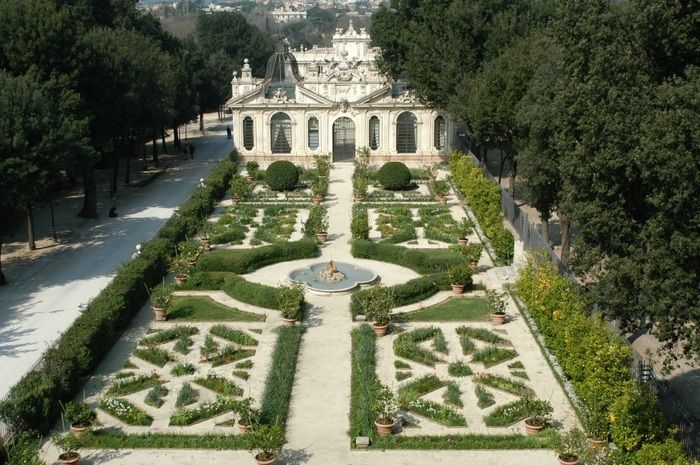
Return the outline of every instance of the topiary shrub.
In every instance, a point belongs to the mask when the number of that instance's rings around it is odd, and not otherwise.
[[[285,160],[278,160],[269,165],[266,171],[266,182],[271,189],[277,191],[293,190],[297,186],[299,179],[299,173],[295,165],[289,161]]]
[[[406,165],[400,162],[388,162],[381,167],[378,173],[378,178],[379,182],[385,189],[392,190],[401,190],[406,188],[411,181],[411,174]]]

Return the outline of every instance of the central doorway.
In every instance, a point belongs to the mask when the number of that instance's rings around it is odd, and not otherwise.
[[[352,161],[355,156],[355,124],[349,117],[341,117],[336,120],[333,125],[333,162]]]

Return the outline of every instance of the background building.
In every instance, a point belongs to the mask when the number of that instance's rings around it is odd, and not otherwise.
[[[334,161],[353,160],[356,148],[369,147],[375,161],[399,160],[409,162],[434,162],[448,159],[451,143],[456,137],[455,129],[446,112],[430,108],[415,98],[403,83],[395,82],[378,72],[375,61],[380,49],[370,47],[370,36],[363,28],[357,33],[351,22],[347,30],[337,29],[333,37],[332,47],[304,49],[292,53],[284,43],[279,44],[276,53],[269,59],[265,78],[254,78],[247,59],[239,76],[235,71],[232,83],[232,98],[225,104],[232,112],[234,144],[244,160],[268,161],[283,158],[298,162],[310,162],[315,154],[332,153]]]

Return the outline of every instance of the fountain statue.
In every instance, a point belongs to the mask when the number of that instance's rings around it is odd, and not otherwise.
[[[320,272],[320,279],[327,281],[340,281],[345,279],[345,275],[338,270],[332,259],[331,259],[327,265],[326,265],[325,269]]]

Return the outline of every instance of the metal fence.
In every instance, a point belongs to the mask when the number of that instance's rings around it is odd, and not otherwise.
[[[676,439],[682,443],[688,455],[691,460],[700,460],[700,422],[687,412],[689,411],[670,389],[667,381],[655,373],[651,365],[645,364],[643,356],[630,346],[633,354],[632,376],[641,384],[648,384],[656,394],[658,399],[660,408],[669,424],[673,425],[677,430]],[[531,251],[541,251],[547,254],[551,260],[558,268],[561,275],[575,281],[575,277],[543,238],[536,226],[531,223],[526,212],[519,207],[511,196],[489,172],[488,169],[483,169],[484,174],[501,189],[501,204],[502,212],[523,243],[524,249]],[[461,149],[467,154],[471,163],[479,167],[483,167],[481,162],[465,144]],[[621,336],[622,340],[629,345],[628,341]]]

